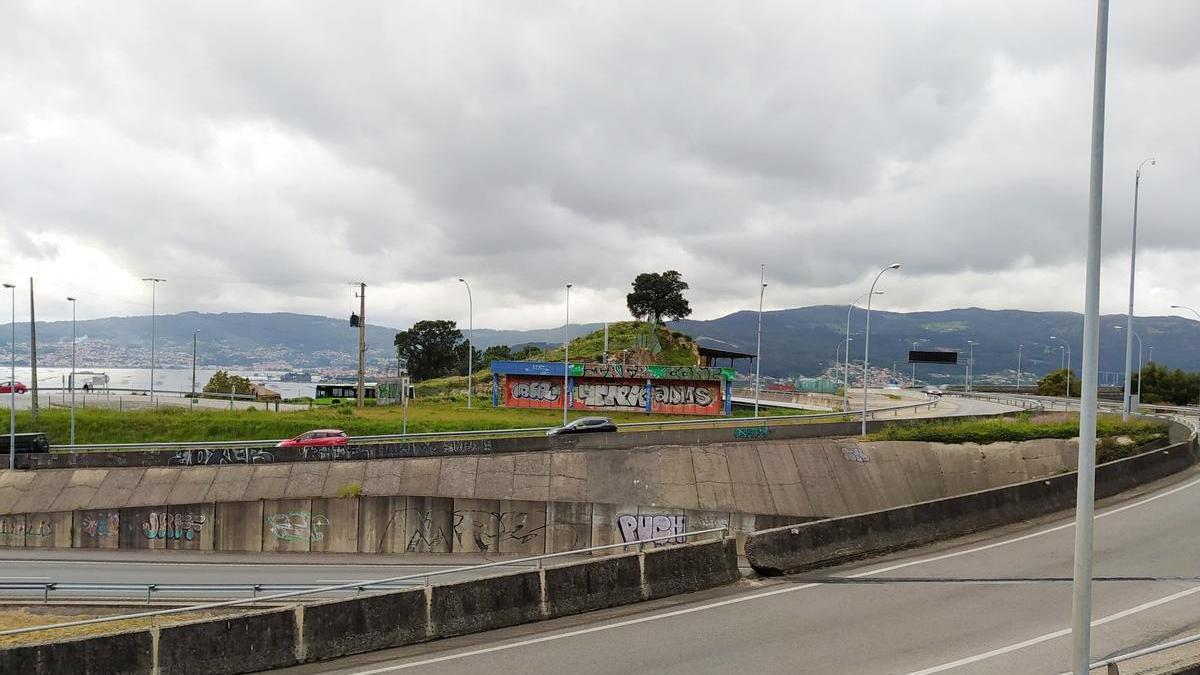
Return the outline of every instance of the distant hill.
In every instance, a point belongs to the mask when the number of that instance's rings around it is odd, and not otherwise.
[[[190,365],[193,330],[198,330],[199,360],[202,365],[289,369],[352,368],[356,364],[357,332],[345,319],[290,313],[185,313],[157,316],[157,361],[165,367]],[[1060,351],[1051,334],[1069,340],[1077,372],[1081,356],[1082,315],[1075,313],[967,308],[929,312],[900,313],[872,311],[871,363],[888,368],[893,361],[903,363],[914,340],[923,349],[967,349],[969,339],[978,342],[975,351],[977,377],[1016,369],[1017,344],[1024,344],[1022,369],[1042,375],[1060,366]],[[769,376],[817,375],[830,366],[845,330],[846,306],[819,306],[763,312],[762,373]],[[144,366],[149,364],[150,317],[139,316],[78,321],[80,359],[90,366]],[[1200,323],[1179,317],[1139,317],[1135,327],[1157,362],[1170,368],[1200,371]],[[743,311],[707,321],[686,320],[670,323],[670,328],[690,335],[700,343],[754,353],[757,312]],[[560,346],[564,329],[560,326],[526,331],[475,329],[474,344],[479,349],[498,344],[518,345],[529,343]],[[39,361],[44,365],[65,364],[70,344],[70,321],[38,323]],[[1123,372],[1124,334],[1113,327],[1125,323],[1121,314],[1102,317],[1100,371]],[[368,325],[368,363],[377,368],[395,364],[392,343],[396,328]],[[919,379],[961,379],[963,367],[918,366]],[[862,361],[863,309],[853,310],[851,359]],[[17,323],[17,363],[28,363],[28,323]],[[601,323],[571,324],[570,334],[573,339],[604,327]],[[8,325],[0,326],[0,353],[8,351]],[[745,372],[750,363],[742,360],[737,366]]]
[[[969,339],[975,341],[976,376],[1016,370],[1018,344],[1023,344],[1022,370],[1043,374],[1061,366],[1060,340],[1049,340],[1051,335],[1069,341],[1075,370],[1079,373],[1083,316],[1078,313],[967,308],[927,312],[900,313],[872,310],[870,350],[872,366],[889,367],[894,360],[903,364],[914,341],[920,349],[962,350],[961,362],[965,362]],[[845,333],[847,307],[829,305],[763,312],[762,373],[777,376],[801,374],[816,375],[832,364],[836,350]],[[1200,371],[1200,322],[1173,316],[1137,317],[1134,328],[1145,342],[1144,356],[1148,359],[1151,345],[1155,361],[1168,367]],[[742,311],[709,321],[686,320],[672,323],[671,328],[690,334],[702,344],[712,339],[748,352],[754,352],[758,313]],[[1104,315],[1100,331],[1100,371],[1124,372],[1124,331],[1114,328],[1125,323],[1124,315]],[[856,308],[851,315],[852,360],[862,361],[865,311]],[[950,378],[961,378],[963,368],[918,365],[918,378],[925,379],[939,372]]]

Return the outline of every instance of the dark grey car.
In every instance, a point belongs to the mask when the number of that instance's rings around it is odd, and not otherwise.
[[[547,436],[570,434],[602,432],[613,432],[617,431],[617,426],[611,419],[602,417],[585,417],[572,421],[566,425],[550,429],[546,433]]]

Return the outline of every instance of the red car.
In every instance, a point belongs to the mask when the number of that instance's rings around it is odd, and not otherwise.
[[[9,394],[14,391],[18,394],[23,394],[27,393],[28,389],[23,383],[19,382],[6,381],[0,384],[0,393]]]
[[[319,429],[303,433],[296,437],[279,442],[275,447],[309,447],[332,446],[342,446],[347,445],[349,439],[345,431],[334,429]]]

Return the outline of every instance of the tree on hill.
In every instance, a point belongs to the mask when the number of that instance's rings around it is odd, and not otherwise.
[[[232,386],[234,394],[248,395],[252,394],[250,379],[235,375],[231,375],[222,369],[213,374],[208,382],[203,388],[203,392],[207,393],[222,394],[228,394]]]
[[[514,360],[514,354],[511,348],[507,345],[495,345],[484,350],[481,357],[478,362],[478,366],[481,370],[486,368],[490,365],[492,361],[500,360],[505,361],[510,360]]]
[[[398,358],[407,365],[408,372],[413,379],[418,381],[455,374],[459,369],[459,363],[461,358],[463,373],[466,369],[466,343],[461,332],[454,321],[436,320],[426,320],[415,323],[411,329],[396,333],[394,340]]]
[[[1060,369],[1052,372],[1039,380],[1037,386],[1037,394],[1048,396],[1063,396],[1067,390],[1068,371],[1070,374],[1071,396],[1076,397],[1080,395],[1081,389],[1080,381],[1076,374],[1066,369]]]
[[[1152,361],[1142,369],[1142,381],[1141,385],[1142,401],[1148,403],[1166,403],[1176,405],[1187,405],[1196,401],[1200,393],[1200,373],[1186,373],[1178,368],[1172,372]],[[1134,392],[1138,390],[1136,373],[1132,384]]]
[[[632,283],[633,291],[627,295],[627,307],[635,318],[651,320],[655,323],[661,323],[662,319],[678,320],[689,316],[692,311],[683,293],[689,286],[678,271],[670,270],[663,273],[639,273]]]

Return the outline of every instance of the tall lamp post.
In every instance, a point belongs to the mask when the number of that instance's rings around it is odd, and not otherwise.
[[[1138,384],[1136,392],[1136,396],[1140,403],[1140,394],[1142,375],[1142,360],[1143,342],[1139,335],[1134,331],[1129,331],[1138,340],[1138,366],[1137,370],[1138,380]],[[1129,409],[1130,407],[1129,413],[1132,414],[1133,410],[1132,400],[1131,398]],[[1118,325],[1114,328],[1120,331],[1123,327]]]
[[[973,368],[974,364],[973,357],[973,347],[978,343],[972,340],[968,340],[969,348],[969,356],[967,368],[967,375],[966,390],[970,392],[973,388]]]
[[[196,396],[196,376],[197,354],[197,340],[200,329],[194,329],[193,336],[193,350],[191,388],[191,405],[194,406]]]
[[[562,392],[563,402],[563,425],[567,425],[567,420],[569,400],[568,384],[569,366],[569,309],[570,291],[573,286],[572,282],[565,285],[566,291],[566,321],[564,325],[564,372]]]
[[[1059,349],[1065,349],[1066,362],[1065,367],[1067,383],[1066,396],[1069,400],[1071,397],[1072,371],[1071,370],[1073,358],[1071,352],[1070,344],[1064,339],[1051,336],[1050,340],[1060,340],[1062,344]]]
[[[755,386],[754,415],[756,419],[759,415],[759,402],[761,359],[762,312],[763,310],[763,301],[766,287],[765,278],[765,264],[760,264],[760,300],[758,314],[756,357],[755,364]]]
[[[152,290],[152,309],[151,332],[151,356],[150,389],[150,402],[153,407],[154,403],[155,383],[154,381],[155,367],[155,359],[156,337],[155,329],[156,309],[156,289],[157,283],[165,282],[165,279],[157,278],[142,278],[142,281],[146,281],[151,282]]]
[[[76,383],[75,378],[76,374],[76,311],[77,299],[74,297],[66,297],[72,306],[72,338],[71,361],[71,374],[69,379],[71,391],[70,414],[70,445],[75,446],[75,393]]]
[[[855,305],[869,294],[865,293],[854,300],[848,307],[847,312],[845,341],[847,341],[847,349],[845,355],[844,382],[843,391],[843,411],[849,411],[848,396],[848,376],[850,364],[848,346],[848,342],[851,340],[850,335],[850,318],[851,312]],[[884,294],[883,290],[873,292],[875,295]]]
[[[853,338],[845,338],[839,342],[836,350],[835,351],[835,358],[834,365],[836,374],[836,368],[841,366],[842,362],[840,354],[843,344],[848,351],[849,347],[849,343]]]
[[[879,279],[886,271],[901,268],[900,263],[894,263],[881,269],[873,280],[870,290],[867,295],[866,321],[864,342],[863,393],[863,402],[861,426],[861,435],[865,436],[867,432],[867,414],[868,400],[867,402],[869,371],[869,338],[871,310],[871,301],[875,291],[875,286]]]
[[[11,313],[11,320],[10,324],[12,331],[10,345],[11,356],[10,371],[10,407],[9,470],[15,470],[15,394],[16,390],[15,369],[15,284],[4,283],[3,287],[10,290]]]
[[[468,381],[467,385],[468,391],[468,409],[472,408],[472,396],[473,382],[472,378],[473,372],[473,299],[469,283],[463,278],[458,278],[466,287],[468,293],[469,313],[468,346]]]
[[[1023,344],[1018,344],[1018,361],[1017,376],[1016,393],[1020,394],[1022,367],[1022,360],[1021,362]]]
[[[912,368],[911,370],[910,383],[911,388],[915,389],[917,385],[915,377],[915,366],[916,362],[914,360],[911,364]],[[912,344],[912,350],[915,351],[919,343],[915,341]]]
[[[1193,308],[1189,306],[1181,305],[1171,305],[1171,309],[1185,309],[1191,312],[1196,315],[1198,320],[1200,320],[1200,312]],[[1152,350],[1151,355],[1152,357]]]
[[[1126,353],[1122,416],[1123,421],[1127,421],[1132,410],[1131,401],[1132,351],[1134,332],[1134,311],[1136,263],[1138,201],[1142,168],[1148,163],[1152,166],[1156,165],[1156,158],[1147,158],[1140,163],[1135,173],[1135,190],[1132,226],[1130,264],[1130,277],[1127,320],[1126,324],[1129,328],[1126,334]]]

